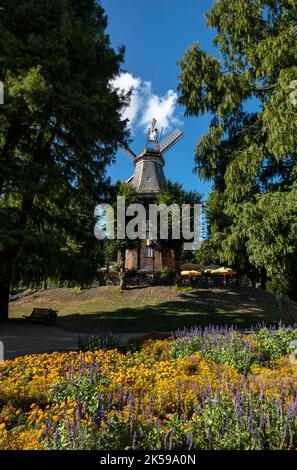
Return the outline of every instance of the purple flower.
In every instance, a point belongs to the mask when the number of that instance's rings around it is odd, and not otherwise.
[[[264,425],[265,418],[264,407],[262,406],[261,410],[260,425],[260,429],[262,429]]]
[[[137,434],[136,431],[134,431],[132,439],[132,448],[134,451],[136,442],[137,438]]]
[[[191,433],[192,434],[188,434],[187,437],[187,449],[190,450],[192,449],[193,445],[193,434]]]
[[[268,430],[270,427],[270,414],[268,410],[267,412],[266,427]]]
[[[58,383],[54,385],[54,389],[55,397],[56,402],[59,402],[59,388],[60,388]]]
[[[59,432],[59,428],[58,425],[54,433],[54,449],[57,450],[58,448],[58,444]]]
[[[228,413],[226,411],[225,421],[226,427],[228,431],[230,430],[230,426],[229,417]]]
[[[46,421],[45,425],[45,429],[46,437],[48,444],[50,444],[50,432],[52,421],[51,419],[50,419]]]
[[[223,438],[225,434],[225,429],[223,425],[220,427],[220,429],[219,433],[221,438]]]
[[[286,438],[287,432],[287,425],[286,423],[282,432],[281,430],[280,436],[282,441],[284,442]]]
[[[79,422],[81,420],[82,408],[80,397],[81,396],[78,396],[77,401],[77,416]]]
[[[96,421],[95,421],[98,427],[99,428],[100,428],[102,420],[105,417],[103,407],[101,401],[101,394],[99,394],[98,397],[98,401],[96,415]]]

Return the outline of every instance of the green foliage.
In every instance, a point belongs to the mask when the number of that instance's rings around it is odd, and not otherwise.
[[[174,292],[181,292],[185,293],[190,292],[192,291],[192,287],[190,286],[183,286],[179,285],[175,285],[171,287],[171,290]]]
[[[102,376],[98,370],[91,366],[82,373],[78,373],[71,380],[67,380],[54,386],[51,394],[53,400],[57,402],[65,400],[70,396],[74,397],[84,403],[88,403],[89,409],[93,412],[95,412],[98,405],[98,394],[96,391],[100,385],[107,386],[111,383],[107,376]]]
[[[281,389],[281,385],[287,376],[279,365],[280,383],[271,397],[274,385],[269,382],[270,371],[275,378],[274,371],[257,366],[258,373],[247,374],[256,360],[258,349],[255,345],[248,350],[247,345],[256,339],[261,349],[269,337],[282,342],[282,353],[287,354],[286,342],[296,334],[292,328],[260,329],[247,342],[247,337],[233,330],[225,331],[225,335],[210,327],[199,334],[168,341],[146,340],[139,353],[130,348],[121,360],[114,358],[113,370],[119,369],[123,376],[119,389],[113,390],[114,385],[107,373],[101,372],[94,359],[85,363],[79,371],[55,385],[52,395],[55,403],[61,404],[72,398],[77,408],[71,427],[69,423],[73,408],[64,420],[60,420],[58,426],[51,429],[47,437],[47,446],[51,449],[78,449],[123,450],[138,449],[193,450],[198,449],[227,450],[294,449],[297,435],[297,427],[294,388],[292,392],[293,400],[289,403],[290,391]],[[193,374],[193,368],[185,374],[186,389],[182,387],[183,381],[179,379],[172,385],[173,378],[167,377],[167,386],[171,393],[166,394],[166,387],[158,398],[151,386],[160,386],[152,377],[141,377],[148,388],[131,387],[131,370],[138,364],[143,366],[143,360],[154,370],[161,368],[163,374],[164,361],[176,367],[185,362],[178,360],[199,351],[203,353],[196,356],[199,373]],[[204,387],[191,388],[195,380],[203,380],[203,367],[210,368],[217,386],[207,382]],[[272,346],[269,362],[278,358]],[[143,398],[147,392],[149,397],[150,409]],[[191,401],[189,390],[195,390],[195,398]],[[218,366],[218,364],[230,364],[228,369]],[[232,367],[245,374],[236,374]],[[231,377],[226,374],[227,370],[232,373]],[[288,375],[295,375],[291,369]],[[126,369],[123,375],[123,364]],[[261,359],[266,362],[267,357]]]
[[[247,339],[240,335],[234,334],[229,335],[213,334],[207,337],[197,336],[186,338],[181,338],[173,342],[171,349],[171,358],[181,358],[186,357],[198,351],[203,352],[206,358],[221,364],[227,364],[233,367],[236,371],[247,373],[253,364],[257,361],[258,353],[256,349],[252,348]]]
[[[38,282],[48,277],[64,280],[75,280],[82,285],[95,277],[96,265],[100,257],[100,244],[93,234],[94,223],[93,214],[95,206],[109,192],[109,181],[106,176],[106,167],[112,160],[117,148],[117,143],[126,140],[125,122],[121,120],[121,109],[127,98],[119,95],[110,87],[110,81],[119,73],[123,55],[122,49],[117,53],[112,49],[106,31],[107,21],[102,8],[96,0],[85,0],[79,9],[75,0],[61,0],[57,2],[22,0],[3,0],[0,18],[0,77],[5,87],[5,104],[0,107],[0,281],[0,316],[6,317],[10,284],[22,281]]]
[[[286,412],[282,417],[279,407],[278,401],[259,400],[259,397],[244,395],[239,392],[237,400],[227,394],[217,394],[213,397],[209,397],[203,405],[194,407],[194,420],[187,422],[183,416],[175,415],[168,420],[162,420],[161,426],[153,418],[149,424],[137,416],[132,421],[131,425],[122,417],[109,419],[109,427],[102,425],[100,431],[83,426],[83,432],[70,434],[67,425],[61,426],[56,449],[64,450],[74,449],[127,450],[185,450],[189,449],[206,450],[279,450],[284,448],[285,442],[289,441],[291,435],[295,440],[296,430],[296,419],[292,419]],[[49,448],[55,449],[54,439],[51,440]],[[169,453],[166,458],[174,459]]]
[[[164,268],[163,266],[160,276],[160,280],[163,284],[167,285],[172,283],[175,277],[175,274],[173,270],[167,266],[165,266]]]
[[[119,272],[120,270],[120,266],[117,262],[116,264],[113,264],[112,268],[114,271]]]
[[[248,397],[248,394],[242,397],[239,393],[237,400],[233,400],[227,395],[219,397],[210,398],[199,414],[201,420],[195,429],[200,438],[198,441],[202,446],[198,448],[207,449],[236,450],[243,449],[255,450],[266,449],[281,449],[283,444],[283,438],[286,434],[286,427],[280,414],[277,410],[277,405],[276,401],[269,402],[260,399],[254,396]],[[211,432],[209,432],[207,440],[197,428],[206,428],[211,425]],[[292,426],[294,433],[296,426],[294,421],[289,419],[286,426]]]
[[[261,330],[253,334],[253,338],[256,342],[258,346],[261,357],[263,361],[272,362],[290,353],[290,343],[295,340],[297,340],[297,330],[292,328],[279,328],[275,330],[270,330],[266,328],[262,328]]]
[[[71,292],[75,295],[78,296],[82,294],[83,293],[83,289],[82,291],[81,287],[77,287],[73,288]]]
[[[187,357],[191,355],[196,352],[200,351],[203,345],[203,340],[201,336],[194,336],[189,339],[187,338],[182,338],[178,339],[172,343],[170,350],[170,357],[174,359],[178,359]]]
[[[189,204],[191,209],[190,214],[190,227],[192,231],[194,228],[193,224],[194,216],[193,209],[195,204],[202,204],[202,197],[200,193],[191,191],[187,191],[179,184],[168,181],[164,189],[159,192],[157,196],[157,204],[160,205],[164,204],[168,206],[174,205],[173,210],[169,212],[168,221],[168,236],[166,240],[162,240],[160,236],[158,237],[160,240],[160,245],[163,250],[173,250],[176,266],[177,276],[180,272],[180,266],[183,260],[184,253],[183,252],[183,246],[184,242],[182,238],[178,239],[173,238],[173,227],[178,218],[181,228],[182,226],[182,204]],[[158,234],[160,234],[160,225],[158,228]]]
[[[230,329],[211,327],[177,332],[180,358],[169,358],[171,347],[177,342],[173,338],[163,341],[146,339],[138,352],[128,347],[125,353],[115,350],[110,351],[55,353],[51,355],[29,356],[6,362],[1,369],[0,421],[2,430],[0,444],[1,449],[27,448],[28,444],[37,449],[74,450],[165,450],[169,459],[171,450],[295,450],[297,442],[296,373],[294,364],[290,364],[287,357],[271,363],[255,364],[250,373],[245,374],[248,365],[240,355],[247,343],[251,345],[251,351],[258,351],[253,337]],[[293,328],[270,329],[270,332],[258,331],[259,343],[267,342],[267,336],[273,336],[284,345],[287,339],[293,338]],[[219,365],[231,362],[245,373],[237,373],[232,366]],[[218,359],[218,363],[206,358],[209,353]],[[238,364],[232,356],[232,351],[238,358]],[[185,350],[191,357],[184,359]],[[192,354],[197,348],[202,352]]]
[[[278,275],[287,280],[281,291],[296,299],[297,259],[296,227],[297,121],[297,109],[291,99],[291,82],[297,79],[297,68],[296,2],[283,0],[217,0],[207,15],[208,26],[218,31],[214,42],[220,53],[220,57],[209,56],[195,43],[180,61],[180,103],[185,106],[187,115],[199,116],[207,112],[213,115],[208,133],[201,138],[196,149],[196,170],[202,179],[212,179],[215,184],[206,207],[211,241],[222,263],[233,264],[253,278],[257,271],[266,272],[271,279]],[[245,104],[252,99],[253,109]]]
[[[114,294],[117,295],[122,295],[124,293],[123,289],[120,288],[122,287],[116,287],[114,290]]]
[[[249,337],[233,332],[223,334],[210,331],[203,334],[195,335],[195,334],[176,339],[171,345],[170,352],[170,357],[176,359],[188,357],[197,352],[202,352],[206,358],[220,364],[227,364],[233,367],[239,372],[248,373],[253,365],[258,363],[271,364],[282,357],[291,354],[290,343],[297,339],[297,329],[280,327],[276,329],[263,327],[263,328],[253,333]]]
[[[195,261],[198,265],[202,267],[205,266],[214,265],[219,263],[219,259],[216,250],[212,241],[213,240],[203,240],[200,247],[199,248],[195,253]]]

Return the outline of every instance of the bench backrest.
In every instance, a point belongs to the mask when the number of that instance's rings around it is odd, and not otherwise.
[[[55,317],[57,316],[56,312],[55,312],[51,309],[38,308],[34,308],[31,314],[32,317],[41,317]]]

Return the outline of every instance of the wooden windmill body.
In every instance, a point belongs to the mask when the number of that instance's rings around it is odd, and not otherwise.
[[[150,222],[148,212],[149,204],[155,203],[157,195],[166,185],[166,180],[163,169],[165,162],[163,155],[179,140],[182,138],[183,134],[179,129],[176,130],[162,141],[160,141],[155,119],[153,119],[151,126],[148,132],[148,138],[144,150],[137,155],[127,147],[124,149],[133,157],[134,165],[134,174],[127,182],[135,187],[140,203],[146,208],[147,218],[147,235],[146,240],[140,240],[137,248],[126,251],[126,269],[133,269],[142,272],[148,272],[152,273],[159,272],[165,267],[175,268],[174,254],[170,251],[161,250],[158,241],[153,239],[150,232]]]

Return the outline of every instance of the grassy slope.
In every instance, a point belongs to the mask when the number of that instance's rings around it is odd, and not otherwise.
[[[19,318],[24,314],[29,314],[34,307],[49,307],[59,310],[58,326],[79,331],[86,331],[104,327],[120,332],[172,331],[185,326],[234,323],[240,327],[244,327],[257,322],[273,322],[279,320],[281,315],[283,321],[288,322],[297,321],[297,304],[290,303],[285,311],[281,313],[277,307],[274,295],[265,292],[258,289],[199,289],[186,294],[172,292],[169,287],[132,288],[122,294],[117,294],[114,287],[102,287],[85,290],[78,296],[72,293],[72,289],[63,288],[50,290],[36,293],[19,300],[11,302],[9,315],[13,318]]]

